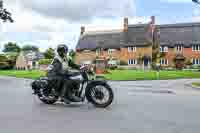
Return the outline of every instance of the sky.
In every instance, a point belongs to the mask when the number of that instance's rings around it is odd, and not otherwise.
[[[28,44],[39,46],[42,51],[50,47],[55,48],[58,44],[63,43],[67,44],[70,48],[74,49],[75,48],[80,35],[80,27],[85,26],[87,31],[109,29],[117,29],[123,27],[123,18],[128,16],[130,24],[141,23],[146,23],[150,21],[150,16],[155,16],[157,24],[175,23],[188,22],[200,22],[200,5],[193,4],[191,0],[4,0],[4,7],[8,9],[12,14],[15,21],[14,23],[0,23],[0,49],[3,49],[3,45],[8,42],[17,42],[21,46]]]

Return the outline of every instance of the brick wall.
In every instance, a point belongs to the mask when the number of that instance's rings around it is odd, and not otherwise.
[[[105,57],[109,57],[119,59],[120,57],[120,50],[116,49],[110,54],[109,55],[108,50],[104,50],[103,53],[104,58]]]
[[[184,48],[183,55],[188,59],[196,58],[200,58],[200,52],[198,51],[192,51],[192,48]]]
[[[190,60],[191,62],[192,58],[200,58],[200,52],[192,51],[192,50],[191,46],[190,48],[182,48],[184,49],[180,52],[177,52],[176,50],[176,46],[175,48],[168,48],[168,52],[166,52],[166,54],[164,58],[167,59],[168,59],[168,64],[167,66],[173,67],[175,66],[174,61],[173,61],[176,55],[177,54],[179,53],[183,55],[186,59],[186,60]]]
[[[78,64],[79,64],[83,61],[92,61],[96,59],[97,55],[96,56],[96,51],[82,51],[80,52],[76,52],[75,62]],[[110,54],[109,55],[108,50],[105,50],[101,52],[100,56],[103,57],[118,59],[120,58],[120,50],[116,49]]]
[[[108,54],[108,50],[103,50],[101,56],[109,58],[111,57],[125,62],[128,63],[128,60],[131,59],[137,59],[141,56],[145,56],[143,55],[150,56],[151,58],[152,52],[152,47],[150,46],[148,47],[138,47],[136,48],[136,52],[128,52],[128,48],[122,48],[119,50],[116,49],[116,50],[111,53],[113,54]],[[92,61],[96,59],[96,51],[83,51],[81,52],[76,52],[75,62],[79,64],[82,62],[80,61]],[[168,60],[168,64],[167,66],[171,67],[175,67],[174,60],[175,57],[177,53],[181,53],[176,51],[176,48],[168,48],[168,52],[165,53],[165,57],[162,57]],[[183,48],[183,51],[181,52],[186,59],[187,61],[188,59],[190,60],[193,58],[200,58],[200,52],[198,52],[192,51],[192,48]],[[164,66],[166,66],[165,64]]]
[[[148,47],[138,47],[136,48],[136,52],[130,52],[129,53],[128,48],[121,48],[120,56],[120,60],[125,61],[123,62],[128,62],[129,59],[137,59],[141,56],[145,56],[143,55],[150,56],[151,58],[152,54],[152,47],[150,46]]]
[[[92,61],[96,59],[96,52],[94,51],[83,51],[79,52],[76,52],[75,61],[76,64],[81,64],[82,61]]]
[[[175,66],[174,61],[174,57],[175,59],[176,52],[175,48],[168,48],[168,52],[165,52],[165,57],[163,58],[168,60],[168,65],[163,65],[161,66],[165,66],[174,67]]]
[[[150,56],[151,58],[152,48],[150,46],[148,47],[138,47],[136,48],[136,52],[128,52],[128,48],[121,48],[120,50],[116,49],[111,53],[113,54],[109,54],[107,50],[102,51],[102,52],[101,56],[109,58],[111,57],[125,62],[127,63],[129,59],[137,59],[141,56],[145,56],[143,55]],[[75,62],[78,64],[80,64],[82,61],[95,60],[96,56],[96,51],[86,51],[88,52],[83,51],[81,52],[76,52]]]

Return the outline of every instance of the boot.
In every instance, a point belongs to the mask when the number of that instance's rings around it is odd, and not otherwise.
[[[79,97],[74,95],[74,92],[73,94],[72,89],[68,88],[69,89],[65,92],[68,92],[64,95],[68,97],[66,98],[73,102],[79,102],[83,101],[82,98]]]
[[[69,99],[73,102],[82,102],[83,101],[82,98],[78,97],[74,95],[72,95],[67,98]]]

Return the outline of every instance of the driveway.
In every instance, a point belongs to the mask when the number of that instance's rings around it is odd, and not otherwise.
[[[159,81],[143,81],[121,82],[110,82],[110,83],[114,89],[115,95],[115,101],[108,109],[99,109],[87,104],[79,104],[65,105],[61,104],[51,105],[46,105],[42,103],[35,97],[31,95],[32,91],[29,85],[31,81],[29,80],[4,77],[0,77],[0,103],[1,107],[0,112],[0,133],[53,133],[57,132],[92,133],[100,133],[104,132],[117,133],[173,133],[198,133],[200,130],[200,105],[199,107],[200,98],[199,91],[190,87],[188,84],[195,80],[181,80]]]

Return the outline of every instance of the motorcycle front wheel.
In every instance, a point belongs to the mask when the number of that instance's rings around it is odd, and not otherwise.
[[[87,100],[93,104],[95,106],[101,108],[105,108],[111,104],[114,98],[114,96],[112,88],[107,84],[99,82],[100,83],[95,83],[89,86],[89,87],[86,92],[86,96]]]

